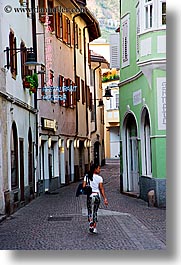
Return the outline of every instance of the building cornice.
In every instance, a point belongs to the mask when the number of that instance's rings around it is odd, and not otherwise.
[[[134,81],[143,75],[142,71],[139,71],[137,74],[131,77],[129,77],[129,78],[124,80],[119,83],[118,84],[119,88],[120,87]]]
[[[18,98],[17,98],[6,92],[4,92],[0,91],[0,96],[10,102],[24,109],[33,113],[34,114],[38,113],[37,112],[37,109],[36,109],[28,104],[24,102]]]

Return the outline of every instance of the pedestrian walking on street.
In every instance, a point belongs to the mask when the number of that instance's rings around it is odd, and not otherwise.
[[[93,164],[88,174],[88,180],[92,189],[92,191],[91,195],[88,195],[87,198],[87,208],[88,212],[89,230],[90,232],[96,234],[97,232],[96,226],[97,220],[97,213],[100,203],[101,194],[104,200],[104,205],[108,205],[108,201],[106,197],[104,188],[103,183],[103,178],[99,175],[100,173],[100,165],[96,164]],[[83,187],[85,187],[87,184],[87,176],[85,176],[84,179],[83,183]]]

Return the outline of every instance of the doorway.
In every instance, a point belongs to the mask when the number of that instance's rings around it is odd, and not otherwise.
[[[21,202],[24,201],[24,141],[23,139],[19,139],[20,153],[20,198]]]
[[[139,193],[139,182],[138,161],[138,148],[137,131],[137,127],[135,118],[132,114],[128,114],[124,121],[123,130],[123,143],[122,147],[123,155],[123,191],[128,192]]]

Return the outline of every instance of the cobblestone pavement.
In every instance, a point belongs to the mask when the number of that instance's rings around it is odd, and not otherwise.
[[[40,196],[5,220],[0,223],[0,250],[86,250],[90,249],[95,250],[166,250],[166,210],[153,207],[148,207],[146,202],[139,199],[120,194],[119,189],[119,164],[107,164],[101,168],[101,174],[104,179],[106,194],[110,204],[106,207],[101,201],[98,217],[98,235],[93,235],[88,233],[88,225],[86,213],[86,196],[74,197],[78,183],[73,183],[67,186],[61,188],[55,192]]]

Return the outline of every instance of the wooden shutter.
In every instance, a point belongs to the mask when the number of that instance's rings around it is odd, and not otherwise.
[[[72,94],[72,102],[73,106],[76,106],[76,97],[77,89],[74,91],[73,89]],[[73,82],[72,83],[72,87],[75,88],[73,87],[77,85]]]
[[[67,22],[67,18],[63,13],[62,15],[63,29],[63,40],[66,44],[68,40],[68,38],[67,40],[68,32]]]
[[[80,99],[80,77],[76,76],[76,87],[77,85],[76,92],[76,100],[79,101]]]
[[[39,12],[39,20],[43,23],[45,23],[46,17],[46,11],[45,13],[46,4],[45,6],[46,0],[39,0],[38,3],[39,10],[38,8]]]
[[[55,13],[56,17],[56,24],[55,29],[56,37],[59,38],[60,38],[60,13],[58,12]]]
[[[48,12],[49,20],[51,23],[50,22],[50,26],[52,33],[55,29],[55,12],[50,12],[52,10],[53,10],[54,7],[53,0],[48,0],[48,7],[49,9],[47,10],[51,10]]]
[[[59,95],[62,99],[63,95],[63,89],[62,91],[64,82],[64,77],[61,75],[59,75]],[[63,106],[63,100],[60,100],[59,98],[59,105],[62,106]]]
[[[85,102],[85,84],[83,80],[81,80],[82,96],[82,104],[86,103]]]
[[[64,81],[65,84],[64,84],[66,88],[65,94],[66,94],[65,106],[68,107],[69,107],[71,103],[69,102],[71,102],[70,95],[69,86],[70,88],[70,79],[69,78],[65,79],[65,83]]]
[[[92,93],[90,91],[89,98],[89,108],[91,112],[92,110]]]

